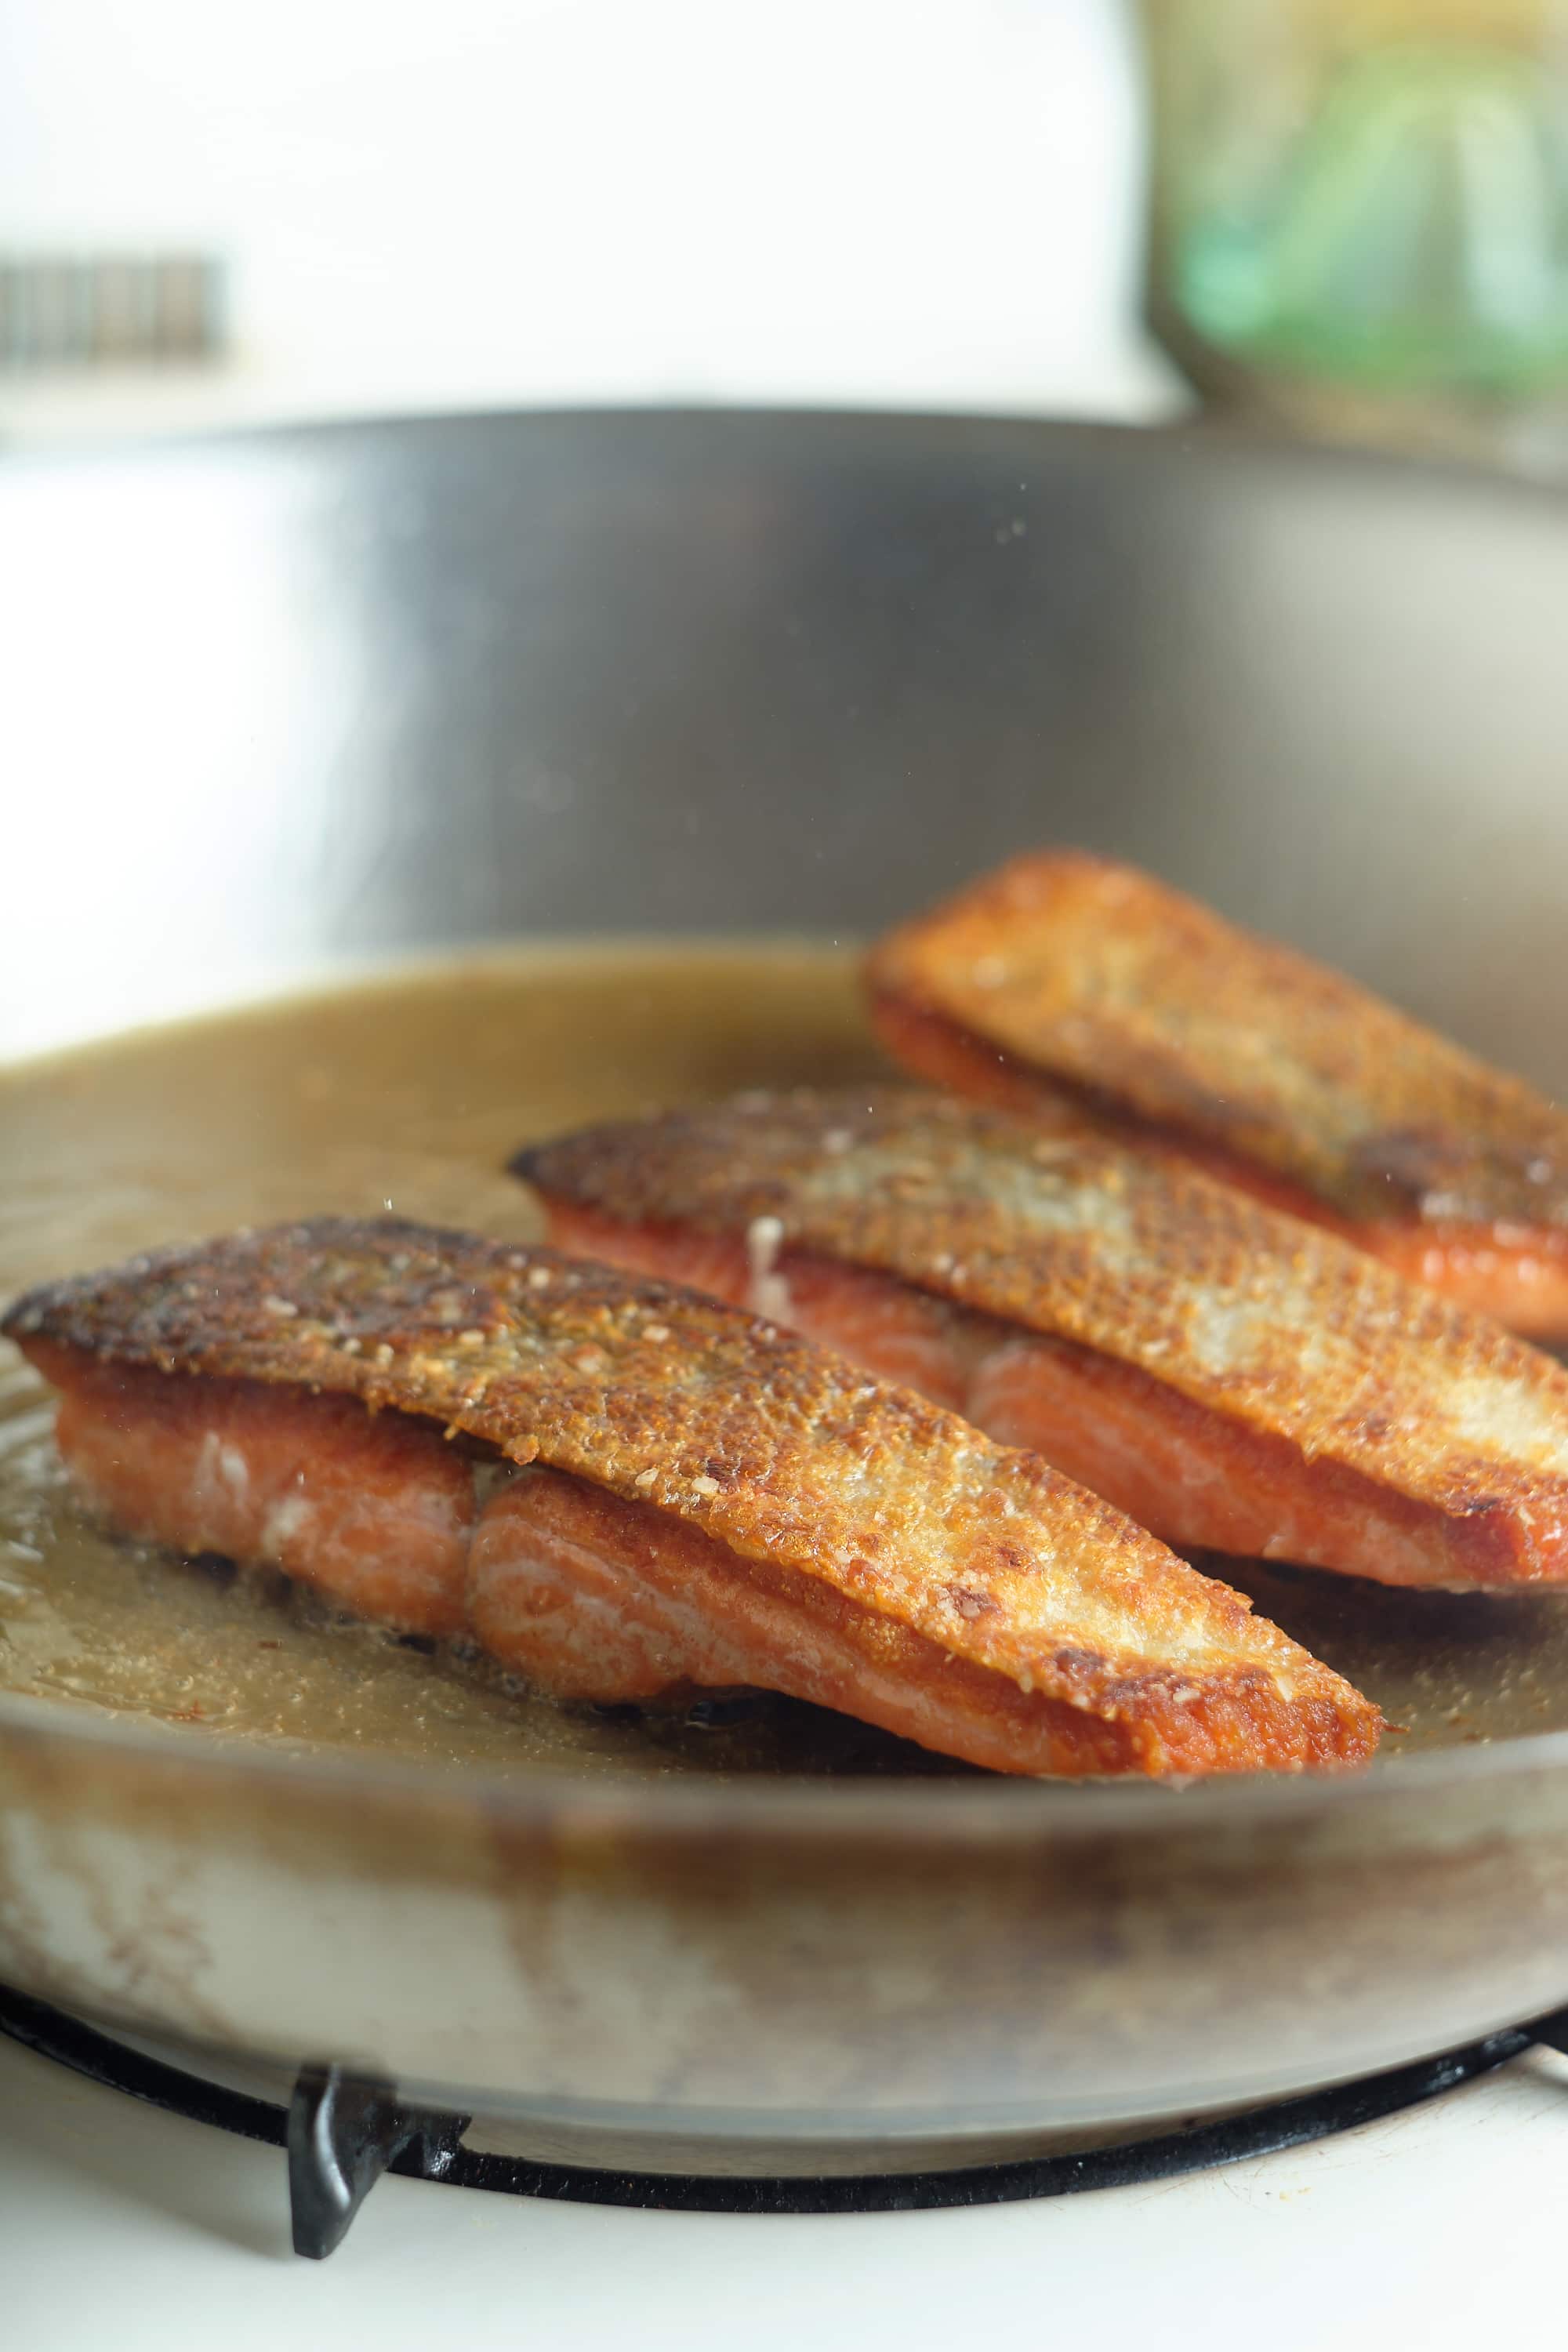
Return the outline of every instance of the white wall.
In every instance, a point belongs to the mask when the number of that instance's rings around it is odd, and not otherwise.
[[[237,409],[272,413],[514,401],[638,398],[837,401],[1142,412],[1163,382],[1132,328],[1139,139],[1130,35],[1114,0],[0,0],[0,243],[208,241],[232,257],[239,365],[223,384],[0,385],[0,426],[17,430]]]

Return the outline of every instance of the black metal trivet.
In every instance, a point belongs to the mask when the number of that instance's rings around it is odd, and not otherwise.
[[[1022,2200],[1153,2181],[1310,2143],[1406,2109],[1495,2069],[1539,2043],[1568,2053],[1568,2008],[1432,2059],[1214,2123],[1084,2152],[945,2170],[838,2179],[725,2178],[610,2170],[535,2162],[470,2149],[460,2144],[468,2116],[422,2110],[400,2102],[394,2088],[328,2065],[301,2071],[288,2108],[214,2084],[119,2042],[45,2003],[0,1986],[0,2032],[86,2078],[195,2121],[287,2150],[295,2252],[320,2260],[339,2245],[367,2192],[383,2172],[519,2196],[671,2210],[749,2213],[874,2213]]]

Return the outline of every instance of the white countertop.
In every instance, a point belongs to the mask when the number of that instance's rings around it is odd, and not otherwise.
[[[1568,2061],[1537,2053],[1434,2104],[1304,2149],[1167,2182],[1021,2205],[872,2217],[759,2218],[628,2211],[520,2200],[391,2179],[377,2184],[342,2249],[322,2265],[290,2255],[282,2154],[146,2109],[0,2041],[0,2242],[6,2343],[26,2352],[163,2351],[213,2336],[230,2352],[276,2352],[286,2344],[426,2352],[432,2341],[559,2352],[682,2352],[705,2344],[759,2352],[890,2345],[912,2352],[997,2344],[1022,2352],[1060,2341],[1102,2352],[1134,2344],[1195,2352],[1244,2343],[1280,2352],[1552,2344],[1562,2331],[1561,2208],[1568,2169]]]

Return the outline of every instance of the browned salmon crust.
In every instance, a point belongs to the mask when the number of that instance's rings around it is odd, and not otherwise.
[[[216,1241],[37,1290],[14,1306],[0,1329],[44,1360],[61,1349],[166,1372],[295,1384],[436,1419],[521,1463],[538,1461],[687,1524],[742,1558],[821,1585],[886,1626],[891,1654],[916,1637],[935,1669],[949,1658],[1023,1695],[1036,1770],[1191,1772],[1363,1761],[1377,1741],[1378,1711],[1224,1586],[1197,1575],[1144,1531],[1030,1455],[993,1445],[964,1423],[765,1323],[693,1293],[559,1255],[403,1223],[322,1219]]]
[[[1519,1078],[1497,1071],[1331,970],[1244,929],[1146,874],[1085,852],[1026,854],[888,935],[868,957],[866,974],[879,1027],[920,1072],[1025,1106],[1031,1078],[1046,1109],[1054,1087],[1081,1113],[1132,1118],[1300,1187],[1301,1204],[1358,1231],[1404,1226],[1478,1247],[1502,1230],[1497,1245],[1560,1254],[1568,1244],[1568,1116]],[[1555,1292],[1555,1268],[1540,1278]]]
[[[1325,1482],[1347,1473],[1405,1511],[1438,1516],[1433,1558],[1390,1579],[1467,1586],[1568,1580],[1568,1370],[1492,1324],[1413,1284],[1337,1239],[1177,1163],[1152,1160],[1094,1132],[1044,1134],[1027,1119],[935,1096],[890,1090],[880,1095],[799,1092],[590,1130],[523,1152],[511,1165],[547,1196],[635,1226],[743,1235],[755,1219],[773,1218],[784,1246],[880,1271],[987,1315],[1132,1368],[1230,1425],[1284,1444]]]

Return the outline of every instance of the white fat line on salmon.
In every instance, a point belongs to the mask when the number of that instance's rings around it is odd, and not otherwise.
[[[776,1272],[777,1256],[784,1240],[784,1226],[777,1216],[763,1215],[752,1220],[747,1229],[746,1243],[749,1268],[748,1306],[754,1315],[787,1324],[792,1318],[793,1307],[788,1281]]]
[[[261,1528],[261,1548],[264,1558],[279,1555],[283,1547],[310,1526],[315,1515],[311,1502],[295,1496],[279,1503],[266,1516]]]
[[[203,1439],[196,1466],[197,1483],[208,1491],[220,1486],[226,1487],[234,1496],[244,1496],[248,1486],[248,1466],[243,1452],[232,1444],[225,1443],[216,1432],[209,1432]]]

